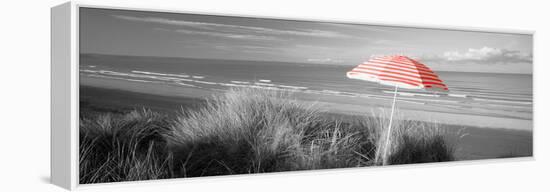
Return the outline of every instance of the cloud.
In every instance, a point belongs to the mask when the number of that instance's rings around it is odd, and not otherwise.
[[[452,62],[460,62],[475,63],[484,64],[507,63],[532,63],[532,55],[527,53],[523,53],[519,51],[515,51],[511,50],[494,48],[488,47],[484,47],[477,49],[471,48],[464,52],[454,51],[448,51],[438,58],[445,61]],[[436,58],[432,58],[432,60],[437,60]]]
[[[175,30],[175,32],[186,34],[195,35],[204,35],[216,37],[220,37],[227,38],[236,39],[257,40],[282,40],[280,39],[275,37],[269,36],[265,36],[253,35],[245,34],[225,33],[214,32],[204,31],[197,31],[182,29],[177,29],[179,30]]]
[[[280,51],[281,49],[282,48],[270,47],[263,46],[249,45],[240,45],[228,44],[224,44],[222,45],[211,45],[215,48],[218,49],[234,51],[244,51],[242,50],[251,51],[260,51],[264,52],[269,51],[273,52],[276,51]]]
[[[396,27],[384,26],[370,24],[366,24],[348,23],[334,23],[330,22],[328,23],[323,23],[324,25],[336,27],[341,28],[345,28],[359,31],[364,32],[370,32],[389,33],[394,33],[399,31],[394,29]]]
[[[314,29],[286,30],[262,27],[258,27],[226,24],[204,22],[200,22],[183,20],[179,20],[156,17],[138,17],[122,15],[111,15],[114,17],[119,19],[131,21],[153,23],[177,26],[190,27],[196,29],[207,30],[214,31],[220,33],[244,34],[253,33],[267,35],[282,35],[305,36],[312,37],[335,38],[348,38],[352,36],[333,31],[319,30]]]
[[[309,58],[308,57],[307,62],[323,64],[330,64],[343,63],[344,61],[339,59],[327,58]]]

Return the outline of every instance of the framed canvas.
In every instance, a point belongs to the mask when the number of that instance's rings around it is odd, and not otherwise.
[[[69,2],[52,9],[52,183],[70,189],[90,184],[237,175],[248,174],[252,176],[272,173],[366,167],[391,167],[395,165],[416,165],[421,163],[446,164],[462,161],[533,157],[533,31],[524,31],[424,26],[390,25],[379,23],[358,23],[233,15],[216,15],[204,13],[84,4]]]

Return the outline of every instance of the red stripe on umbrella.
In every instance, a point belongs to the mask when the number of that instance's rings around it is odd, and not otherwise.
[[[363,68],[380,69],[392,71],[398,71],[404,73],[409,73],[411,74],[420,76],[420,75],[428,77],[438,78],[438,76],[432,72],[426,72],[414,69],[415,68],[405,68],[397,66],[395,66],[380,64],[370,63],[372,64],[362,64],[357,66],[357,68]]]
[[[418,89],[431,90],[448,91],[447,87],[439,77],[433,71],[423,64],[406,56],[384,56],[382,57],[375,57],[364,63],[359,65],[347,73],[348,78],[377,82],[388,85],[393,85],[400,88],[411,89]],[[416,84],[414,85],[408,84],[403,82],[411,82]],[[383,80],[381,77],[387,78]],[[439,85],[437,86],[431,86],[433,85]]]

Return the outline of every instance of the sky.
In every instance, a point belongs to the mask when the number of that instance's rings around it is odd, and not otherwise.
[[[533,35],[465,31],[371,25],[253,18],[172,13],[86,8],[80,8],[80,53],[144,56],[177,57],[219,59],[271,61],[324,64],[349,65],[357,65],[373,56],[400,54],[416,59],[437,71],[495,72],[500,73],[525,73],[532,74]]]

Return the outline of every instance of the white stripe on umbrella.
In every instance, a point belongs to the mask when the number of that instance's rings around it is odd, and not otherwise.
[[[386,142],[384,147],[384,151],[382,155],[384,166],[387,162],[387,150],[389,147],[389,141],[391,133],[391,128],[398,88],[427,90],[444,91],[448,91],[448,87],[443,82],[438,75],[425,65],[408,57],[400,55],[396,55],[394,56],[384,56],[371,58],[370,60],[361,64],[354,68],[346,74],[348,78],[380,83],[385,85],[394,86],[395,88],[389,125],[386,137]]]

